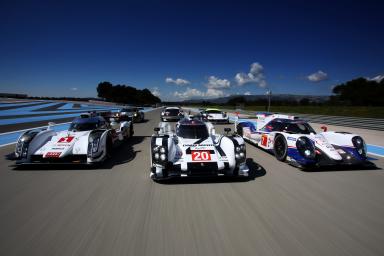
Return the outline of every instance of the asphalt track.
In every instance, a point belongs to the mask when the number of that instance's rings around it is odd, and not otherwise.
[[[384,255],[384,181],[384,158],[373,160],[379,169],[369,170],[324,170],[320,172],[304,172],[278,161],[271,155],[247,144],[248,161],[254,173],[252,180],[220,179],[198,179],[178,180],[163,184],[152,182],[149,177],[149,137],[158,122],[159,110],[145,114],[149,121],[135,125],[135,137],[127,144],[115,151],[114,159],[98,169],[51,169],[15,170],[10,167],[12,161],[6,160],[4,156],[13,150],[13,145],[0,148],[2,159],[0,163],[0,255],[199,255]],[[220,131],[227,126],[221,125],[216,129]]]

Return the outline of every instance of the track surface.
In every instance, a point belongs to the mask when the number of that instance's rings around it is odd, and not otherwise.
[[[273,156],[247,144],[247,154],[255,163],[250,162],[256,177],[248,181],[221,179],[200,179],[175,181],[167,184],[159,184],[149,180],[149,137],[158,122],[159,110],[145,114],[149,121],[135,125],[135,138],[116,152],[114,160],[107,163],[100,169],[14,170],[8,166],[13,163],[4,157],[13,150],[13,145],[0,148],[3,159],[0,164],[0,255],[178,255],[384,255],[384,170],[369,170],[304,172],[275,160]],[[384,167],[384,159],[372,161],[380,168]],[[227,126],[217,126],[219,131]]]

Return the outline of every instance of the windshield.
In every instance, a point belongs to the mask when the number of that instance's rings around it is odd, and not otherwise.
[[[177,129],[176,134],[177,132],[177,136],[184,138],[191,139],[195,139],[206,138],[210,135],[208,135],[208,131],[205,125],[180,125]]]
[[[205,112],[208,114],[221,114],[222,112],[218,110],[209,110]]]
[[[131,108],[123,108],[125,109],[121,109],[120,112],[134,112],[135,110]]]
[[[72,122],[68,130],[71,131],[75,131],[73,132],[80,131],[86,131],[93,130],[98,128],[99,124],[98,122],[83,122],[85,123]]]
[[[314,129],[307,123],[289,123],[282,125],[282,131],[283,131],[290,133],[301,134],[306,134],[315,133]]]
[[[165,112],[169,112],[170,115],[178,115],[180,113],[179,109],[166,109]]]

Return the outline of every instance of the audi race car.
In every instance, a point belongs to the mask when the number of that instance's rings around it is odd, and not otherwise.
[[[214,123],[223,123],[228,124],[229,122],[229,117],[226,112],[224,112],[218,109],[214,109],[210,108],[211,109],[207,109],[201,112],[201,114],[204,120],[207,121]]]
[[[325,126],[323,132],[317,133],[306,121],[298,119],[298,117],[278,114],[274,114],[258,119],[252,120],[240,119],[235,122],[236,132],[246,140],[274,154],[278,161],[285,161],[297,167],[305,169],[306,168],[337,165],[362,165],[368,163],[366,153],[367,152],[365,143],[362,137],[346,132],[335,132],[331,131],[327,132]]]
[[[173,132],[169,123],[161,122],[159,126],[155,128],[155,134],[152,136],[150,148],[151,156],[151,179],[158,180],[174,177],[199,176],[248,176],[249,172],[249,168],[246,164],[246,150],[243,138],[237,135],[229,135],[230,128],[225,128],[227,135],[222,135],[216,134],[213,124],[194,119],[185,119],[180,120],[176,125],[176,132]]]
[[[122,109],[118,112],[118,116],[127,116],[132,117],[133,122],[137,123],[138,122],[143,122],[144,120],[144,113],[142,108],[134,107],[130,108],[124,108]]]
[[[37,164],[88,164],[101,163],[110,156],[112,148],[120,144],[132,136],[134,132],[133,129],[132,121],[126,121],[118,122],[113,118],[107,121],[101,116],[94,115],[87,113],[75,118],[70,125],[68,130],[57,132],[53,130],[49,125],[47,129],[36,129],[27,131],[20,136],[17,142],[15,150],[16,165]]]
[[[161,113],[160,119],[165,122],[166,121],[178,121],[183,118],[184,118],[184,113],[181,108],[177,107],[166,107]]]

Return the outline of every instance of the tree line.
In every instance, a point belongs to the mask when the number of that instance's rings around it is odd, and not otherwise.
[[[146,89],[146,88],[142,90],[134,88],[135,87],[124,85],[119,85],[121,84],[114,85],[109,82],[105,81],[98,84],[97,89],[98,97],[102,98],[107,101],[112,102],[128,104],[153,104],[162,102],[158,97],[153,95],[150,90]]]

